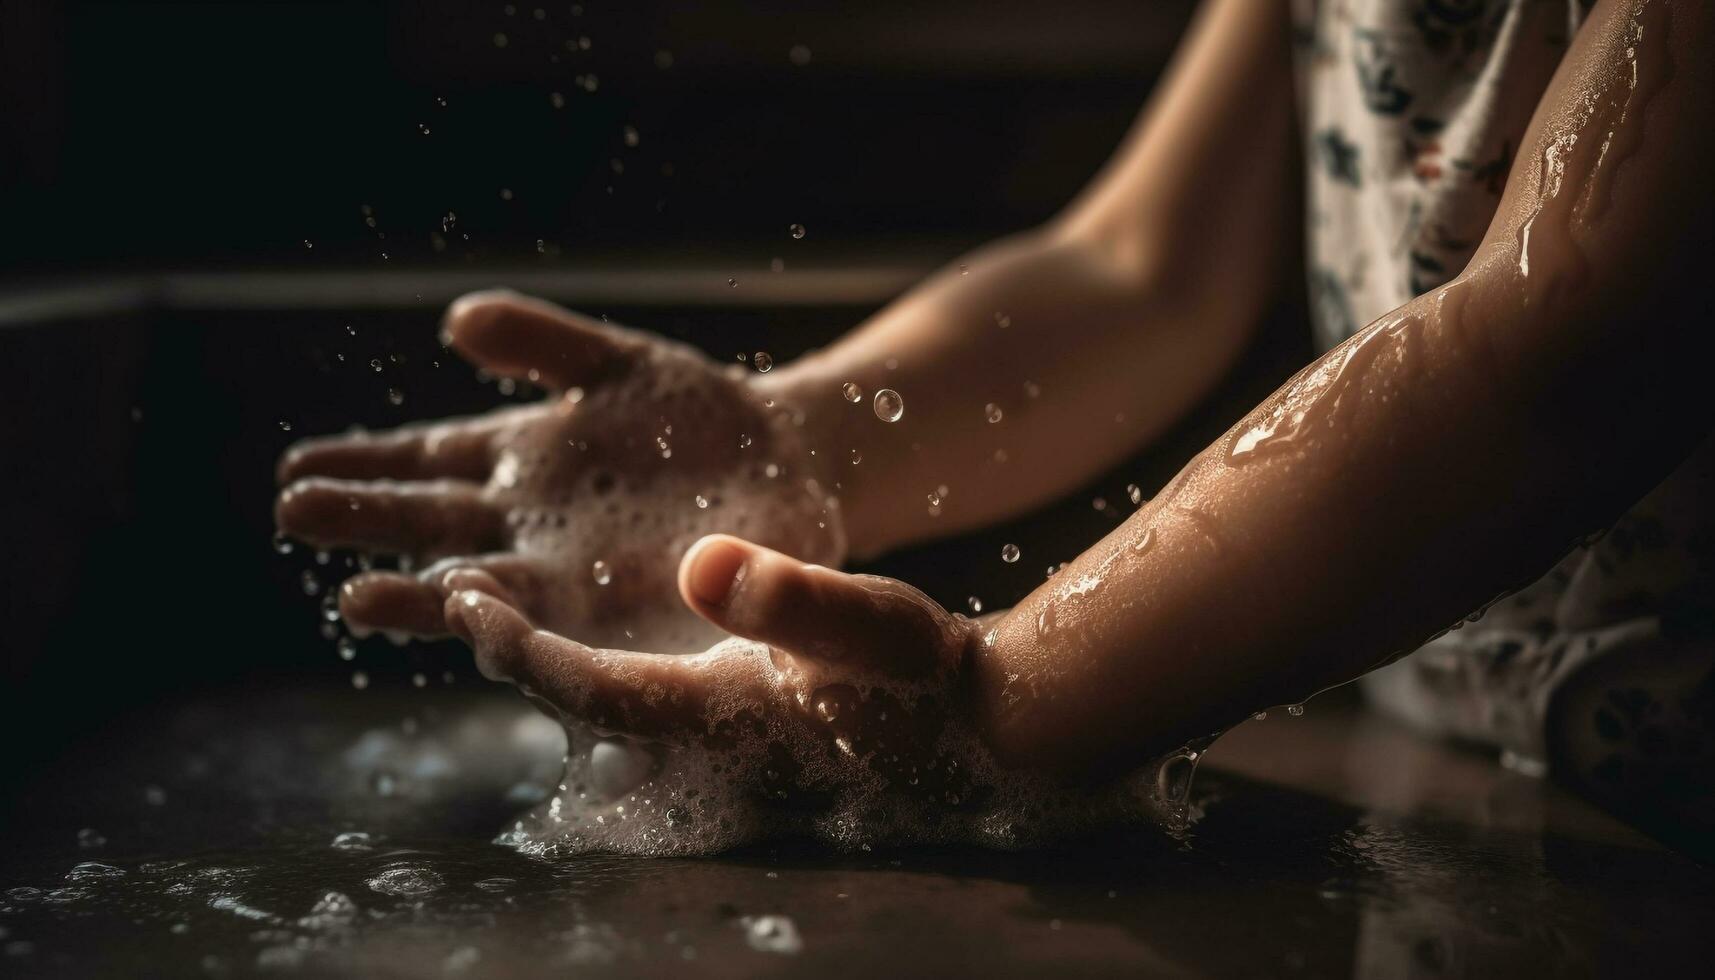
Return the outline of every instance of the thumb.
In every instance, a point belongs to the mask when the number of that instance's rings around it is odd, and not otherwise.
[[[443,327],[446,341],[468,360],[497,375],[529,380],[557,390],[599,383],[620,372],[642,352],[643,346],[638,338],[579,314],[502,289],[466,294],[448,307]]]
[[[678,586],[689,608],[727,632],[774,646],[793,654],[832,663],[849,663],[905,677],[930,673],[942,664],[948,652],[960,649],[961,631],[956,620],[923,593],[897,580],[877,576],[845,574],[822,566],[806,564],[788,556],[728,535],[709,535],[694,544],[681,562]]]

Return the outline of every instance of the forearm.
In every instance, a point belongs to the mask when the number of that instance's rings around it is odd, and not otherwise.
[[[1704,397],[1709,299],[1694,273],[1709,242],[1708,135],[1673,122],[1707,117],[1712,77],[1695,52],[1711,38],[1708,14],[1675,5],[1672,28],[1659,0],[1633,38],[1635,4],[1599,6],[1543,102],[1488,238],[1463,276],[1383,318],[1306,369],[1195,459],[1156,500],[1009,613],[976,658],[981,700],[991,710],[990,735],[1004,754],[1021,761],[1107,769],[1232,723],[1260,706],[1298,701],[1401,652],[1543,570],[1580,536],[1601,528],[1663,476],[1711,427],[1711,408]]]
[[[838,493],[854,554],[873,554],[905,542],[979,526],[1061,495],[1135,451],[1182,416],[1230,368],[1274,290],[1290,246],[1292,136],[1285,22],[1275,3],[1261,11],[1247,0],[1220,0],[1203,13],[1152,105],[1104,173],[1050,226],[981,249],[931,279],[830,348],[774,372],[762,385],[768,394],[804,412],[807,442],[817,451],[818,478]],[[905,413],[892,424],[877,420],[872,398],[883,387],[900,393]],[[856,404],[843,400],[848,381],[863,393]],[[938,505],[928,498],[947,488]]]

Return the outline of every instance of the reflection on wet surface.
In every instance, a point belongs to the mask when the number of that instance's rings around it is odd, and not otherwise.
[[[710,860],[530,859],[488,842],[513,814],[545,794],[559,777],[559,731],[505,692],[344,691],[208,702],[116,728],[14,798],[0,880],[0,971],[9,976],[294,973],[348,976],[658,974],[666,966],[724,975],[778,974],[1131,972],[1223,976],[1634,975],[1706,965],[1715,949],[1715,874],[1547,786],[1476,757],[1421,743],[1380,722],[1318,702],[1300,719],[1277,713],[1239,729],[1211,751],[1192,795],[1203,813],[1183,841],[1150,832],[1026,854],[942,850],[842,855],[786,844]]]

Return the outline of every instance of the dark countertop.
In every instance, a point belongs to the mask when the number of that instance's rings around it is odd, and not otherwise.
[[[1482,756],[1424,742],[1335,698],[1239,727],[1210,751],[1192,795],[1202,813],[1183,841],[1148,830],[1031,854],[922,850],[842,856],[788,844],[705,860],[586,858],[543,864],[487,842],[557,775],[558,732],[503,691],[462,682],[453,687],[255,693],[143,711],[74,749],[12,794],[0,880],[0,971],[9,976],[213,975],[468,976],[658,975],[667,967],[720,975],[1033,974],[1138,973],[1231,976],[1645,975],[1706,965],[1715,949],[1715,873],[1540,781],[1502,769]]]

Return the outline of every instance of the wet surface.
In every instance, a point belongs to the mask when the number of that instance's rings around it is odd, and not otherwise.
[[[725,975],[922,973],[1336,976],[1589,975],[1700,971],[1715,951],[1715,873],[1538,781],[1501,769],[1482,757],[1424,743],[1352,709],[1316,702],[1298,719],[1281,712],[1238,729],[1210,752],[1193,794],[1202,815],[1182,841],[1150,831],[1028,854],[935,850],[839,855],[791,843],[707,860],[527,859],[488,840],[558,778],[559,732],[504,691],[463,686],[425,690],[344,689],[242,696],[150,712],[118,724],[11,796],[0,876],[0,972],[8,976],[211,975],[479,976],[658,975],[665,970]]]

